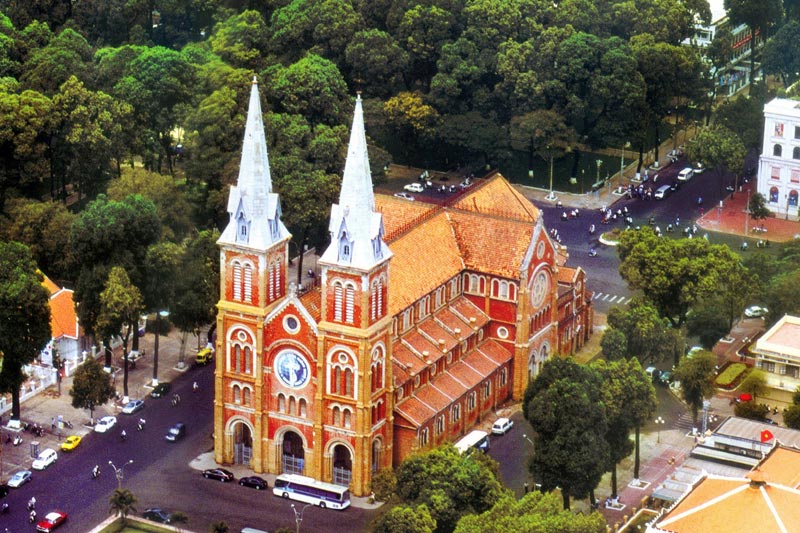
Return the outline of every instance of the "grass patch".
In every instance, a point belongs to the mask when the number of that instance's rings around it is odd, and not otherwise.
[[[123,524],[122,520],[118,518],[97,533],[172,533],[176,530],[163,527],[155,523],[137,520],[132,520],[130,518]]]
[[[747,370],[747,365],[740,363],[734,363],[729,365],[720,373],[716,379],[717,386],[728,389],[731,389],[741,378]]]

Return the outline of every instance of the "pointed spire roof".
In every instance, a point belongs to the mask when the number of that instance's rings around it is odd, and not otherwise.
[[[272,192],[272,184],[257,80],[254,76],[251,90],[237,184],[231,187],[227,209],[231,217],[229,223],[219,239],[219,243],[238,244],[260,249],[264,249],[290,235],[279,218],[281,213],[278,195]]]
[[[325,262],[356,267],[365,270],[390,257],[391,253],[383,241],[384,232],[381,214],[375,211],[375,203],[368,154],[361,96],[357,95],[350,138],[340,194],[339,203],[332,206],[329,228],[331,235],[331,243],[320,259]]]

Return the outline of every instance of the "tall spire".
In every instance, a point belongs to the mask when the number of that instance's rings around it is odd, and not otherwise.
[[[391,254],[383,241],[383,227],[381,215],[375,211],[375,203],[368,154],[361,97],[359,93],[356,100],[353,121],[339,199],[339,203],[332,206],[330,225],[331,243],[320,260],[327,262],[353,266],[366,269],[385,259],[389,258]]]
[[[261,249],[265,248],[289,235],[280,218],[281,213],[278,195],[272,192],[271,177],[257,79],[254,77],[251,89],[237,185],[231,187],[227,210],[231,218],[219,241],[234,244],[245,245]]]

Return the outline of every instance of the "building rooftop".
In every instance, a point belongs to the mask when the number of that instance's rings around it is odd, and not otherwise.
[[[796,358],[800,358],[800,317],[785,315],[763,335],[759,338],[754,347],[754,352],[773,353]]]

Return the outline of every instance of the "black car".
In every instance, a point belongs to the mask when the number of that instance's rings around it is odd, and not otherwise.
[[[254,488],[257,490],[264,490],[268,489],[268,482],[262,478],[257,476],[250,476],[239,479],[239,485]]]
[[[213,479],[218,480],[223,482],[234,481],[234,474],[226,469],[218,468],[214,469],[208,469],[204,471],[202,475],[207,479]]]
[[[679,181],[673,181],[670,185],[670,190],[673,191],[680,189],[681,185]]]
[[[183,423],[175,423],[168,431],[165,437],[166,441],[174,442],[185,436],[186,430],[186,425]]]
[[[0,497],[6,497],[9,493],[9,487],[8,485],[4,483],[0,483]]]
[[[143,518],[156,522],[167,524],[170,523],[170,514],[163,510],[159,508],[150,508],[145,510],[143,514],[142,513]]]
[[[169,391],[171,386],[169,382],[162,382],[157,385],[150,394],[151,398],[156,398],[154,399],[160,398],[166,395]]]

